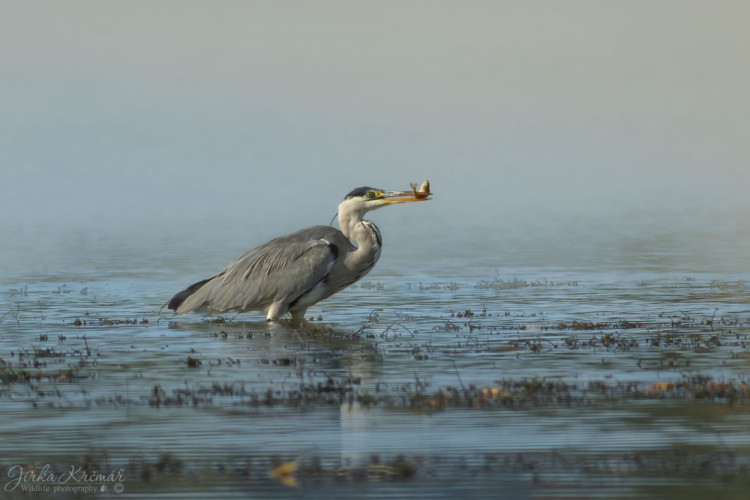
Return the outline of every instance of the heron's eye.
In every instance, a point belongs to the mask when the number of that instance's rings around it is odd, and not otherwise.
[[[366,195],[369,199],[372,199],[376,197],[376,193],[373,191],[368,191]]]

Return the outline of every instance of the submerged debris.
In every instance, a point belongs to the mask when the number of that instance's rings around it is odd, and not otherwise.
[[[750,384],[740,380],[717,382],[704,376],[694,376],[679,381],[648,384],[633,382],[609,382],[601,380],[591,380],[585,383],[569,383],[558,379],[529,378],[497,381],[492,385],[480,387],[473,385],[466,387],[448,386],[428,392],[421,383],[402,384],[387,391],[377,388],[373,391],[358,387],[360,381],[343,379],[308,384],[302,383],[295,387],[284,390],[267,389],[264,393],[246,389],[243,385],[215,383],[209,386],[199,386],[195,388],[176,388],[167,392],[159,385],[154,385],[150,396],[130,403],[137,405],[147,399],[150,406],[157,407],[199,406],[204,407],[230,405],[235,406],[296,408],[300,407],[356,405],[363,408],[378,407],[387,409],[444,410],[459,408],[495,408],[518,409],[557,406],[569,406],[582,407],[621,403],[637,400],[689,400],[731,404],[750,404]]]
[[[600,478],[616,474],[619,491],[631,481],[652,478],[681,481],[698,477],[706,481],[720,481],[724,492],[728,486],[743,492],[750,477],[750,454],[731,450],[713,451],[700,446],[683,446],[654,450],[644,450],[615,453],[564,453],[557,451],[511,451],[478,452],[465,455],[410,452],[395,454],[373,453],[354,462],[335,456],[307,453],[303,456],[283,457],[276,454],[251,453],[220,456],[198,454],[190,457],[169,451],[161,451],[140,456],[114,458],[105,453],[92,452],[60,462],[47,463],[42,467],[47,476],[63,477],[72,470],[80,477],[100,477],[108,487],[128,491],[138,491],[144,488],[169,489],[182,485],[198,491],[215,491],[217,486],[244,484],[262,487],[268,484],[269,478],[288,488],[308,488],[307,493],[344,482],[355,484],[394,482],[412,484],[422,492],[439,477],[444,481],[460,481],[467,477],[486,485],[510,483],[515,485],[531,483],[554,486],[556,490],[564,492],[571,487],[580,494],[580,478],[591,475]],[[39,474],[42,466],[27,464],[0,466],[0,473],[8,479],[21,474]],[[560,477],[574,477],[575,485],[560,483]]]

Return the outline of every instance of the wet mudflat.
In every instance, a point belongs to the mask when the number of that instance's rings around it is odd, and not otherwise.
[[[463,260],[434,251],[429,259],[417,260],[404,245],[355,286],[310,309],[307,325],[269,324],[252,314],[205,318],[191,315],[176,317],[158,311],[171,294],[216,265],[205,256],[191,261],[121,247],[123,241],[95,242],[101,255],[129,254],[129,259],[66,261],[62,270],[28,267],[5,271],[0,289],[0,407],[2,411],[0,483],[12,498],[89,497],[94,493],[73,489],[93,475],[97,494],[137,498],[274,497],[385,498],[416,494],[423,498],[532,497],[701,498],[721,490],[722,498],[746,498],[750,485],[750,281],[741,239],[696,249],[670,239],[637,252],[610,253],[623,242],[590,239],[578,260],[543,264],[554,248],[543,253],[520,231],[504,236],[517,246],[476,248]],[[67,489],[53,491],[52,472],[60,476],[75,471]]]

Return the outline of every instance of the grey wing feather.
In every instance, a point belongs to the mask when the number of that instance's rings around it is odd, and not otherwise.
[[[177,308],[176,313],[203,310],[222,312],[235,309],[242,310],[265,309],[279,300],[289,304],[311,289],[329,273],[337,255],[337,249],[333,241],[341,237],[340,232],[327,226],[315,226],[271,241],[253,249],[238,257],[222,271],[188,296]]]

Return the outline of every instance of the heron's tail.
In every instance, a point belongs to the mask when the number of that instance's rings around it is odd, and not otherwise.
[[[214,278],[212,277],[193,284],[181,291],[174,295],[167,304],[168,309],[176,311],[185,300],[194,293],[201,288],[201,287]]]

